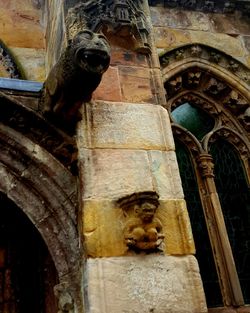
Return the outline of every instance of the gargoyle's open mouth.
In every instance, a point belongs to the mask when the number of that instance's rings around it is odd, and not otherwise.
[[[90,50],[82,49],[78,49],[76,52],[76,59],[79,63],[80,66],[85,70],[96,73],[100,73],[100,74],[104,73],[107,69],[110,63],[110,56],[106,51],[100,50],[88,49]]]

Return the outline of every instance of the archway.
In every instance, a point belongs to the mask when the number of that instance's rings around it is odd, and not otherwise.
[[[31,222],[40,234],[47,247],[55,265],[59,280],[60,288],[60,293],[66,292],[73,300],[76,313],[80,312],[82,307],[81,282],[81,274],[82,264],[77,226],[77,186],[76,179],[65,166],[56,157],[58,153],[68,145],[63,136],[59,133],[34,112],[20,104],[1,95],[2,113],[13,105],[9,118],[5,118],[5,114],[1,115],[0,132],[0,191],[18,206]],[[13,120],[15,114],[19,117]],[[68,160],[68,153],[64,159]]]
[[[22,211],[11,201],[4,194],[0,193],[0,312],[13,313],[24,313],[29,312],[38,313],[42,312],[47,313],[53,313],[57,312],[56,300],[54,295],[53,288],[58,282],[57,274],[51,257],[46,246],[38,232]]]

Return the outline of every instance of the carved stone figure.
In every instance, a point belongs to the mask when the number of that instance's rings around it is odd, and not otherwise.
[[[132,205],[134,212],[133,216],[129,218],[124,227],[124,238],[125,242],[129,249],[137,251],[141,251],[140,250],[149,252],[158,250],[164,238],[162,231],[162,225],[160,220],[155,217],[155,213],[159,205],[158,199],[158,195],[153,192],[146,192],[142,193],[134,194],[128,198],[122,199],[120,203],[122,203],[123,209],[127,206],[131,206]]]
[[[54,287],[54,291],[55,295],[58,299],[58,313],[74,313],[74,301],[67,288],[66,284],[62,283],[60,284],[59,284]]]
[[[59,122],[63,128],[71,129],[78,119],[78,109],[82,103],[90,100],[93,92],[97,87],[101,81],[102,75],[108,68],[110,61],[110,47],[104,35],[95,33],[86,29],[77,33],[72,40],[69,41],[69,45],[62,54],[58,61],[50,72],[44,84],[44,90],[42,108],[43,113],[48,117]]]

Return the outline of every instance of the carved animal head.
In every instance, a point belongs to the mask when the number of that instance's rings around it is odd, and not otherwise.
[[[76,64],[85,71],[98,74],[102,74],[108,69],[110,62],[110,47],[105,36],[101,34],[94,33],[88,29],[81,31],[72,39],[71,45],[71,49],[73,49],[73,54]]]

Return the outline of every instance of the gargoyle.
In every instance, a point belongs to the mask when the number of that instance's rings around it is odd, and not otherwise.
[[[44,84],[41,110],[46,117],[55,121],[57,125],[61,126],[67,130],[72,130],[72,128],[80,118],[78,111],[82,103],[90,100],[93,92],[97,87],[101,81],[102,75],[108,68],[110,63],[110,47],[104,35],[95,33],[87,29],[77,33],[69,43],[69,44],[60,57],[58,61],[51,70]]]

